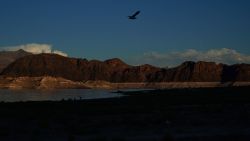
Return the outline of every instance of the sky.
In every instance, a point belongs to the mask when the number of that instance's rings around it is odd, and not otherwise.
[[[250,0],[0,0],[0,50],[11,50],[19,48],[36,50],[50,50],[45,52],[52,52],[72,57],[103,60],[111,58],[120,58],[129,64],[136,65],[147,63],[158,66],[174,66],[179,64],[184,61],[213,61],[231,64],[236,63],[250,63]],[[142,11],[136,20],[130,20],[126,17],[131,15],[138,10]]]

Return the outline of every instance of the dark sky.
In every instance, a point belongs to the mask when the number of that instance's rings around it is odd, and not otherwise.
[[[100,59],[102,60],[115,57],[119,57],[132,64],[147,63],[151,63],[157,65],[171,65],[177,63],[179,58],[182,57],[181,61],[185,59],[193,59],[195,55],[207,55],[206,58],[217,57],[228,63],[225,59],[225,53],[229,59],[232,54],[235,60],[230,60],[237,62],[237,57],[239,62],[248,62],[250,59],[250,0],[0,0],[0,48],[23,46],[31,43],[42,44],[48,44],[48,46],[53,46],[53,49],[62,51],[70,56],[91,59]],[[127,16],[138,10],[142,11],[136,20],[128,20]],[[191,53],[191,57],[187,55]],[[201,57],[200,59],[207,60]]]

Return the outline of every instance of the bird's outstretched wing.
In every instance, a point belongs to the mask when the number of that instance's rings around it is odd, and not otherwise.
[[[135,12],[132,16],[132,17],[136,17],[140,12],[141,11],[139,11]]]

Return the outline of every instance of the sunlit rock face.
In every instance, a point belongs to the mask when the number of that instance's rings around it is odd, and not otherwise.
[[[86,85],[80,82],[76,82],[59,77],[51,77],[45,76],[43,77],[0,77],[0,88],[11,89],[79,89],[77,88],[86,89],[90,89]]]

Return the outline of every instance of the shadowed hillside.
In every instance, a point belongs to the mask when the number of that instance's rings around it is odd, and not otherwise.
[[[17,59],[28,55],[32,55],[33,54],[24,51],[24,50],[21,49],[17,51],[1,51],[0,54],[0,72],[8,65],[13,62]]]
[[[102,80],[112,82],[216,82],[239,81],[250,81],[250,65],[246,64],[238,64],[229,66],[224,64],[217,64],[213,62],[194,62],[188,61],[183,63],[177,67],[168,69],[155,67],[150,65],[131,66],[116,58],[104,61],[80,59],[74,58],[69,58],[54,54],[40,54],[34,55],[26,56],[17,60],[4,69],[1,75],[14,77],[27,76],[34,77],[41,76],[45,76],[60,77],[75,81]]]

